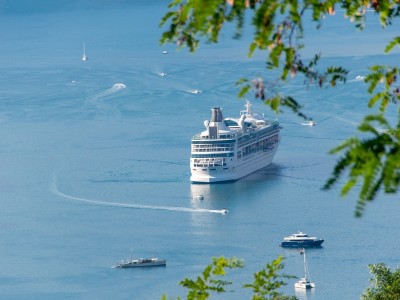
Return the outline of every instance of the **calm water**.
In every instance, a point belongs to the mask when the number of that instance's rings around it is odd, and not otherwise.
[[[343,201],[338,195],[339,189],[324,193],[321,188],[331,171],[335,158],[327,155],[328,150],[353,134],[364,113],[366,96],[363,83],[353,79],[366,74],[366,67],[376,62],[392,63],[399,60],[399,55],[377,56],[390,35],[376,29],[367,31],[364,36],[343,25],[340,15],[326,21],[326,33],[311,43],[305,55],[320,47],[327,55],[324,65],[342,64],[352,68],[348,83],[333,89],[304,88],[300,77],[277,90],[290,93],[305,105],[305,111],[319,123],[316,127],[303,126],[300,119],[287,112],[279,116],[282,127],[282,142],[272,166],[234,183],[210,185],[191,185],[189,181],[190,137],[200,131],[213,106],[221,106],[225,116],[237,116],[245,102],[237,100],[235,82],[240,77],[264,75],[267,79],[273,75],[260,73],[263,59],[246,60],[246,43],[231,41],[229,34],[222,35],[223,44],[215,47],[202,46],[196,55],[176,51],[173,44],[160,48],[158,23],[167,5],[162,0],[153,4],[104,1],[100,4],[72,2],[59,6],[42,1],[36,6],[2,1],[0,24],[0,153],[0,258],[0,299],[159,299],[163,293],[173,297],[186,295],[177,283],[184,277],[196,277],[213,256],[239,257],[245,261],[245,269],[228,271],[236,292],[214,297],[218,299],[249,299],[251,294],[240,286],[252,281],[252,274],[279,255],[285,256],[285,273],[302,276],[302,257],[295,251],[282,249],[278,245],[283,236],[300,230],[326,239],[323,248],[308,251],[308,261],[312,278],[318,287],[311,293],[295,294],[301,299],[357,299],[368,284],[368,263],[384,262],[396,267],[400,249],[398,216],[399,204],[384,195],[368,207],[364,219],[353,218],[356,192]],[[146,257],[154,254],[169,261],[166,268],[119,270],[111,268],[118,261],[129,257],[132,248],[135,256]],[[295,295],[293,279],[282,292]],[[83,41],[89,58],[84,64],[81,60]],[[212,211],[225,207],[231,212],[226,216]],[[269,113],[261,102],[253,102],[256,109]],[[191,199],[198,192],[206,197],[201,201]],[[201,94],[191,94],[191,89],[201,89]]]

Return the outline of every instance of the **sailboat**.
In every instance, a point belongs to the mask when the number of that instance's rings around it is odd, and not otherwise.
[[[299,281],[295,283],[295,288],[306,289],[316,288],[315,287],[315,283],[311,282],[306,258],[305,249],[300,250],[300,254],[303,254],[304,260],[304,278],[300,278],[300,280]]]
[[[84,61],[88,60],[88,57],[86,56],[85,47],[85,43],[83,43],[83,50],[82,61]]]

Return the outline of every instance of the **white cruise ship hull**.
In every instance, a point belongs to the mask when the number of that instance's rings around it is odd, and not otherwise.
[[[270,165],[272,162],[276,152],[279,144],[275,144],[274,149],[271,151],[258,154],[258,153],[252,155],[234,163],[232,166],[227,169],[222,167],[216,167],[211,170],[208,168],[204,170],[192,168],[192,174],[189,180],[193,183],[215,183],[220,182],[235,181],[253,173],[257,171]]]

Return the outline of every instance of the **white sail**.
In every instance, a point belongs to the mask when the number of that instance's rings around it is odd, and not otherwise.
[[[86,56],[85,43],[83,43],[83,44],[83,50],[82,61],[85,61],[89,58]]]

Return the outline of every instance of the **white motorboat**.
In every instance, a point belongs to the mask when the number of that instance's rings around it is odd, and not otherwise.
[[[188,91],[193,94],[198,94],[202,92],[202,91],[198,89],[195,89]]]
[[[314,247],[321,247],[321,245],[324,241],[324,239],[321,239],[316,237],[310,236],[307,234],[300,231],[299,232],[285,237],[280,245],[283,247],[295,248]]]
[[[311,126],[311,127],[316,125],[317,123],[315,121],[311,120],[305,123],[299,123],[302,125],[307,126]]]

